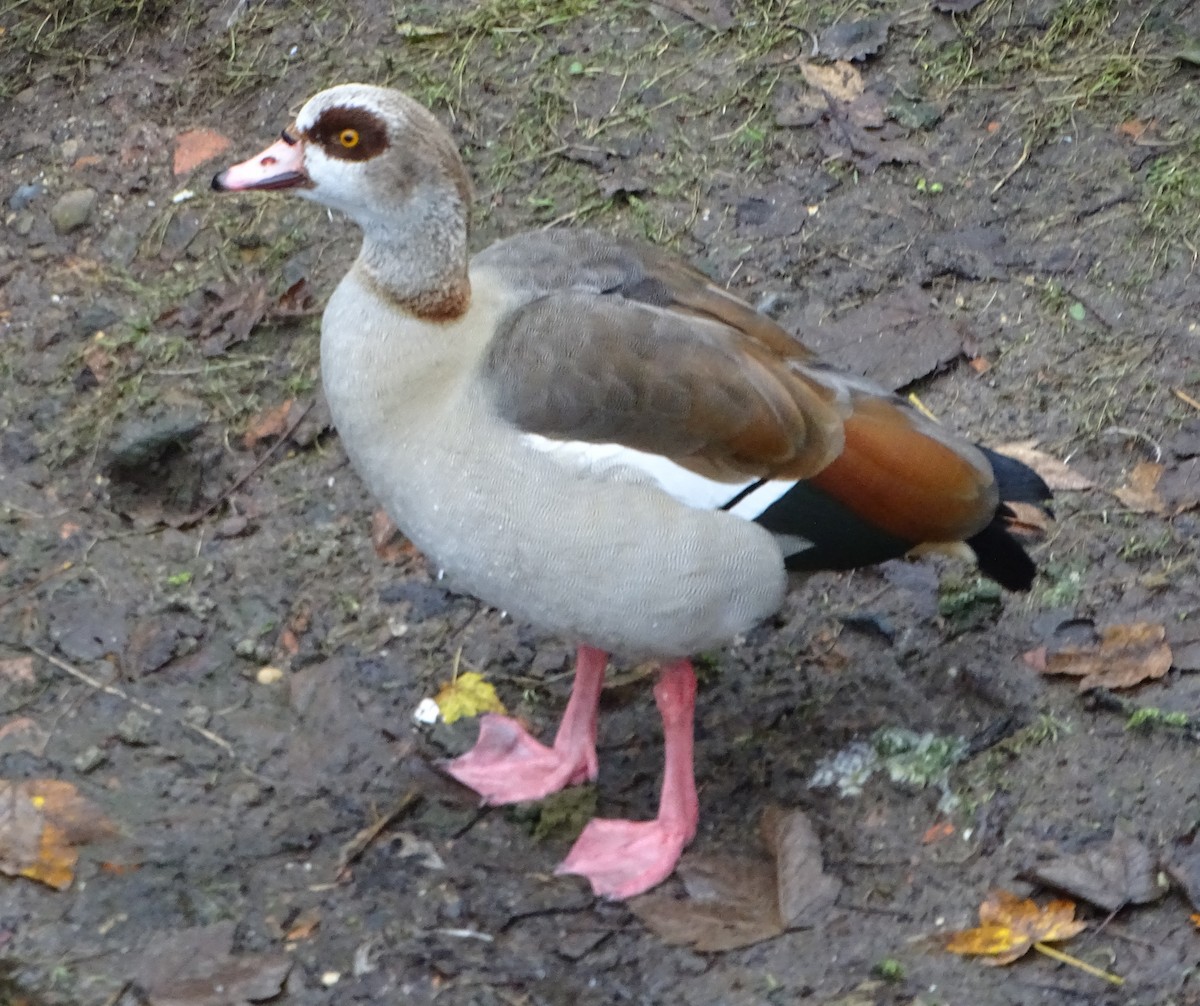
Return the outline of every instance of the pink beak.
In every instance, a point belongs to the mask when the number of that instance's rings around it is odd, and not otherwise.
[[[312,183],[304,169],[304,144],[297,139],[287,138],[285,133],[285,138],[281,138],[260,153],[219,173],[213,178],[212,187],[218,191],[274,190],[308,186]]]

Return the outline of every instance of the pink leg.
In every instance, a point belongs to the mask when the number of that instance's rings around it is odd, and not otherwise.
[[[556,872],[587,876],[596,894],[615,899],[632,897],[653,887],[671,875],[684,847],[694,838],[700,813],[693,772],[693,729],[696,681],[691,662],[681,661],[664,668],[653,692],[663,720],[665,747],[664,776],[657,819],[646,822],[596,819],[590,822]]]
[[[598,706],[608,658],[606,652],[580,645],[572,691],[553,746],[548,748],[536,740],[513,718],[491,714],[482,717],[477,743],[469,752],[445,764],[444,768],[452,776],[481,795],[485,803],[496,805],[538,800],[567,786],[595,779],[598,771],[596,748]]]

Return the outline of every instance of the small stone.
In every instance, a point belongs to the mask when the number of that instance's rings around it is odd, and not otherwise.
[[[172,412],[153,418],[139,417],[132,420],[118,431],[111,446],[108,467],[112,469],[136,469],[153,462],[166,454],[171,448],[185,445],[200,433],[204,425],[204,417],[197,412],[187,410],[178,412]]]
[[[67,164],[71,164],[78,158],[81,147],[80,141],[74,137],[66,140],[61,144],[60,151],[60,155],[63,162]]]
[[[27,237],[31,232],[33,228],[34,220],[33,214],[29,212],[21,212],[17,214],[12,226],[15,232],[22,237]]]
[[[20,185],[9,198],[8,203],[11,210],[16,211],[23,210],[44,191],[43,186],[37,183]]]
[[[56,231],[60,234],[70,233],[86,225],[89,220],[97,199],[97,192],[89,187],[68,192],[59,198],[50,211],[50,217]]]
[[[122,741],[132,746],[145,746],[151,743],[153,722],[150,718],[138,710],[134,709],[129,711],[116,727],[116,736]]]
[[[275,685],[284,679],[284,673],[280,668],[272,666],[264,666],[256,673],[256,681],[262,685]]]
[[[73,761],[74,768],[81,774],[89,774],[103,765],[107,760],[107,755],[98,747],[93,745],[81,752]]]
[[[211,718],[211,710],[207,707],[199,704],[190,706],[183,712],[181,719],[186,723],[193,726],[205,727]]]

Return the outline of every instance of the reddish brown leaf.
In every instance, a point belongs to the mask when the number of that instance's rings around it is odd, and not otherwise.
[[[370,522],[370,536],[372,545],[379,559],[387,563],[401,563],[415,554],[415,548],[401,532],[383,509],[377,509],[372,514]]]
[[[1115,624],[1103,629],[1098,643],[1082,646],[1068,646],[1045,654],[1045,668],[1039,667],[1026,656],[1026,662],[1043,673],[1073,675],[1081,678],[1079,687],[1081,691],[1097,687],[1117,689],[1128,688],[1143,682],[1163,677],[1172,665],[1171,648],[1165,640],[1165,628],[1161,623],[1144,623]]]
[[[252,449],[263,440],[276,438],[284,433],[290,426],[295,399],[289,399],[252,417],[242,438],[245,449]]]
[[[1164,465],[1148,462],[1138,463],[1130,474],[1126,485],[1115,490],[1113,494],[1132,511],[1142,513],[1166,514],[1167,508],[1157,493],[1157,486],[1164,471]]]

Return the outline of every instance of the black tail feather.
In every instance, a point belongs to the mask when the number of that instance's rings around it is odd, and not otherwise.
[[[980,571],[1008,590],[1026,591],[1031,588],[1036,572],[1036,566],[1021,544],[1008,530],[1007,522],[1013,515],[1004,501],[1032,504],[1053,517],[1049,502],[1053,494],[1042,478],[1025,464],[1005,455],[981,446],[981,450],[991,465],[997,481],[1001,503],[991,524],[966,541],[977,557]]]
[[[1036,566],[1023,547],[1010,533],[1005,526],[1003,516],[999,514],[991,523],[965,542],[975,553],[980,571],[1007,589],[1013,591],[1027,591],[1031,588],[1036,572]]]

